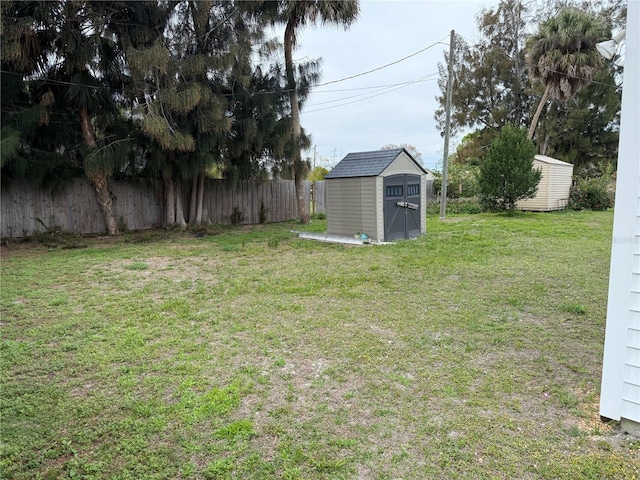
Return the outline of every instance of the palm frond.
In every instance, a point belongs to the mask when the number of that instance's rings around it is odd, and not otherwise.
[[[111,141],[92,150],[85,158],[85,168],[89,173],[97,171],[111,173],[117,170],[124,165],[129,157],[129,153],[135,146],[133,141],[128,138],[124,138]]]

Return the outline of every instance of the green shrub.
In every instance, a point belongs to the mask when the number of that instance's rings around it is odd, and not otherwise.
[[[473,165],[466,165],[450,164],[448,171],[447,198],[465,198],[474,197],[479,194],[478,181],[478,167]],[[440,195],[442,184],[442,173],[438,172],[434,172],[434,191],[436,195]]]
[[[515,210],[517,201],[535,196],[541,176],[541,171],[533,167],[533,162],[537,147],[527,137],[527,130],[509,125],[505,125],[498,136],[491,143],[481,163],[478,180],[482,205],[487,210],[492,211]]]
[[[606,173],[596,178],[580,178],[570,190],[569,207],[574,210],[581,210],[585,209],[594,210],[605,210],[613,206],[614,197],[612,191],[610,190],[611,178],[610,174]]]

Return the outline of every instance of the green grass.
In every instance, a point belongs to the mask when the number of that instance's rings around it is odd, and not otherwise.
[[[613,212],[568,212],[540,214],[450,216],[445,222],[429,216],[427,236],[393,245],[356,247],[299,240],[289,230],[325,231],[325,221],[218,229],[194,233],[158,232],[127,234],[115,240],[83,239],[83,249],[65,249],[35,242],[3,248],[1,304],[2,311],[1,374],[2,478],[227,479],[448,479],[452,478],[637,479],[640,462],[638,443],[598,420],[598,405]]]

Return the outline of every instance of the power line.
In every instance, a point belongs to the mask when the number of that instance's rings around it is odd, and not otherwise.
[[[312,110],[304,111],[305,114],[336,108],[355,103],[377,97],[414,84],[422,82],[427,80],[420,79],[412,82],[408,82],[397,87],[384,92],[375,94],[361,99],[343,103],[341,104]]]
[[[431,77],[438,74],[430,74],[430,75],[399,83],[376,87],[366,87],[370,89],[372,88],[376,88],[382,93],[389,93],[382,90],[392,89],[388,91],[396,90],[392,87],[401,87],[411,85],[417,83],[422,82],[433,79],[429,77]],[[369,95],[373,92],[361,93],[363,94],[354,95],[346,97],[342,97],[338,99],[330,100],[309,105],[311,107],[348,100],[368,95]],[[324,92],[313,92],[316,93],[326,93]]]
[[[415,56],[439,44],[443,44],[440,40],[427,46],[413,53],[394,61],[372,69],[349,76],[315,85],[310,88],[314,89],[332,84],[339,83],[372,73],[389,67],[397,64]],[[55,84],[62,85],[77,86],[82,87],[109,89],[107,86],[92,86],[59,80],[54,80],[44,78],[35,80]],[[288,93],[292,90],[290,89],[283,89],[281,90],[261,91],[251,92],[252,95],[281,94]],[[22,75],[15,72],[0,70],[0,72],[16,75]],[[234,97],[234,94],[219,94],[219,96]],[[118,89],[110,89],[110,91],[121,92],[124,90]],[[376,87],[361,87],[364,88],[378,88]]]
[[[363,90],[374,89],[389,87],[393,87],[403,85],[409,82],[413,82],[414,80],[409,81],[391,84],[361,87],[348,88],[344,89],[338,89],[315,91],[313,92],[314,94],[343,92]],[[421,77],[421,79],[425,79],[430,76],[435,74],[431,74],[424,77]]]
[[[316,85],[315,87],[319,87],[341,82],[355,78],[375,72],[396,64],[415,56],[443,42],[438,41],[422,49],[404,57],[395,61],[391,62],[379,67],[370,70],[346,77],[340,79],[327,82]]]

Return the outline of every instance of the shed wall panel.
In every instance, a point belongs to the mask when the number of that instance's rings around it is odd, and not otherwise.
[[[426,234],[426,217],[427,195],[427,184],[426,177],[421,179],[421,207],[422,205],[421,212],[421,234]]]
[[[539,168],[542,174],[537,194],[534,198],[518,201],[517,206],[521,210],[544,211],[549,211],[562,209],[567,206],[572,181],[573,169],[573,165],[561,163],[549,163],[535,158],[533,164],[535,168]]]
[[[550,169],[549,186],[548,205],[550,209],[561,209],[567,207],[572,182],[573,166],[556,165],[552,165]]]
[[[522,200],[516,203],[518,209],[538,211],[545,211],[548,209],[549,187],[549,165],[538,161],[534,159],[533,167],[538,169],[542,172],[540,181],[536,195],[534,198]]]
[[[371,177],[362,180],[361,185],[360,205],[361,207],[361,229],[355,230],[367,234],[371,239],[378,240],[380,239],[377,234],[377,214],[376,189],[376,177]]]
[[[351,236],[358,232],[364,232],[371,236],[376,232],[375,199],[375,177],[358,177],[326,180],[327,233],[333,235],[342,235]]]

